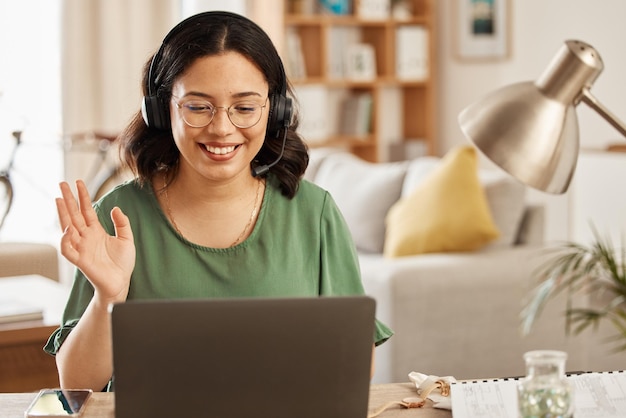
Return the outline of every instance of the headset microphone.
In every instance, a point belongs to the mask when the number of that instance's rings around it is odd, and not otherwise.
[[[252,173],[253,177],[265,176],[269,170],[269,169],[275,165],[282,159],[285,147],[288,128],[288,123],[286,119],[285,123],[285,127],[283,129],[283,138],[281,150],[279,155],[277,159],[271,163],[255,167],[252,169]]]

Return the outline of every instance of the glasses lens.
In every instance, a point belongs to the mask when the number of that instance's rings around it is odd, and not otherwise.
[[[256,124],[260,119],[263,107],[256,103],[250,102],[240,102],[232,105],[228,110],[228,114],[231,121],[235,126],[242,128],[247,128]]]
[[[214,108],[210,103],[201,101],[190,101],[182,104],[182,115],[185,122],[192,127],[203,127],[208,125],[213,118]]]

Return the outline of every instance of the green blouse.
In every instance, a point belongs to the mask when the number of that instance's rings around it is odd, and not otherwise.
[[[119,186],[94,205],[100,221],[109,234],[113,234],[113,226],[109,215],[112,208],[118,205],[130,219],[136,245],[136,264],[131,279],[128,299],[188,298],[211,297],[287,297],[360,295],[364,293],[355,247],[345,221],[329,193],[304,179],[295,197],[290,200],[281,194],[275,179],[270,175],[257,222],[250,236],[238,245],[223,249],[203,247],[190,242],[177,233],[163,212],[150,185],[141,186],[134,180]],[[52,334],[44,349],[54,355],[85,310],[93,295],[93,286],[78,269],[63,316],[61,327]],[[377,320],[374,341],[378,346],[394,333]]]

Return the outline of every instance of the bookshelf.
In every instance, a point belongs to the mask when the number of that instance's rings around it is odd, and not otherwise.
[[[331,146],[342,147],[371,162],[398,159],[397,149],[402,150],[399,155],[411,157],[410,150],[427,155],[436,155],[436,62],[435,51],[436,31],[435,0],[355,0],[347,3],[348,13],[334,13],[324,9],[319,0],[284,0],[285,58],[286,70],[295,89],[300,111],[301,123],[300,130],[310,147]],[[357,115],[359,126],[353,130],[347,127],[342,115],[358,113],[360,108],[370,113]],[[362,10],[370,5],[373,12],[365,18]],[[399,3],[405,6],[401,15],[393,6]],[[364,133],[362,121],[364,117],[369,120]],[[380,15],[381,4],[387,9]],[[369,100],[370,106],[362,105]]]

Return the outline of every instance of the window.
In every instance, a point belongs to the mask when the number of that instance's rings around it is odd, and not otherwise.
[[[14,241],[57,242],[59,231],[54,200],[58,193],[58,183],[63,177],[63,139],[61,135],[61,84],[60,71],[61,49],[61,0],[35,0],[21,1],[0,1],[0,118],[0,172],[8,166],[14,143],[11,133],[17,130],[23,130],[22,142],[17,150],[10,176],[14,189],[13,206],[0,232],[0,241]]]

